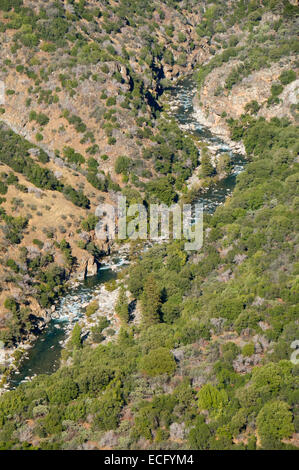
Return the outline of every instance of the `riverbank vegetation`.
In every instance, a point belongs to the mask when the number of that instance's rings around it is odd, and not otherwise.
[[[133,297],[140,300],[142,319],[140,326],[131,325],[119,302],[118,310],[123,319],[123,327],[116,342],[92,349],[84,345],[71,351],[73,366],[63,367],[52,376],[40,376],[4,395],[0,400],[2,426],[1,439],[5,447],[20,447],[20,435],[36,436],[38,447],[44,449],[81,447],[87,440],[98,440],[113,439],[117,448],[168,448],[219,449],[292,448],[291,437],[298,428],[297,391],[297,366],[290,362],[291,344],[298,336],[296,321],[296,266],[295,251],[298,214],[295,191],[299,164],[295,161],[298,148],[296,128],[282,120],[258,121],[248,116],[231,124],[233,138],[242,138],[251,161],[238,179],[236,188],[231,198],[211,216],[205,216],[205,245],[200,254],[185,253],[181,242],[156,246],[143,255],[141,260],[131,267],[124,279]],[[27,419],[34,422],[30,428],[26,423]]]
[[[133,243],[131,265],[105,286],[108,291],[119,289],[115,312],[120,329],[110,342],[103,332],[111,325],[103,315],[87,337],[78,322],[62,354],[61,366],[54,374],[42,374],[0,396],[0,449],[174,449],[246,450],[267,449],[294,449],[298,447],[299,420],[298,399],[298,366],[291,359],[294,343],[298,338],[298,264],[296,254],[298,243],[298,128],[294,118],[278,117],[267,119],[257,115],[263,104],[252,98],[238,119],[224,115],[232,140],[244,144],[249,164],[237,178],[235,190],[215,212],[204,216],[204,245],[198,253],[184,250],[184,240],[158,244],[140,254]],[[234,64],[222,87],[215,88],[215,101],[252,73],[299,52],[294,36],[298,8],[287,1],[213,1],[173,0],[101,2],[99,7],[88,1],[51,2],[48,9],[42,2],[0,0],[0,32],[11,40],[2,42],[1,76],[10,82],[1,118],[11,124],[21,116],[16,127],[39,141],[39,148],[4,125],[0,124],[0,159],[4,170],[0,173],[1,275],[1,306],[0,340],[9,348],[36,331],[40,309],[48,311],[65,291],[67,281],[83,256],[84,271],[104,253],[93,236],[97,221],[93,211],[99,203],[115,201],[118,194],[126,195],[129,202],[173,204],[186,192],[186,182],[199,165],[198,177],[212,179],[216,173],[230,174],[230,156],[223,154],[214,165],[207,147],[199,146],[163,112],[160,96],[174,78],[196,69],[200,90],[209,79],[210,74],[225,63]],[[290,67],[278,75],[265,104],[268,108],[279,104],[284,89],[296,80],[296,72]],[[86,304],[84,312],[88,321],[100,306],[97,302]],[[51,224],[39,223],[51,212]],[[36,200],[24,198],[33,193]]]

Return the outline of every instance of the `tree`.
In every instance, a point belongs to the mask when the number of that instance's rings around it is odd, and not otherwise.
[[[12,259],[8,259],[6,263],[6,265],[16,273],[19,271],[19,267],[16,262]]]
[[[6,11],[6,12],[11,10],[11,9],[19,7],[23,4],[23,0],[1,0],[0,5],[0,10]]]
[[[80,326],[79,323],[76,323],[73,329],[71,337],[71,343],[74,348],[77,349],[81,348],[81,331],[82,331]]]
[[[219,174],[224,173],[229,174],[231,170],[231,159],[229,155],[230,154],[225,153],[223,154],[221,154],[218,160],[216,165],[217,167],[217,171]]]
[[[132,266],[129,271],[129,274],[128,287],[131,293],[137,298],[139,298],[142,293],[144,284],[144,267],[139,264]]]
[[[123,286],[121,286],[116,306],[115,305],[115,310],[120,319],[121,322],[125,324],[128,323],[129,319],[129,312],[128,303],[127,299],[126,292]]]
[[[106,389],[104,393],[99,400],[99,409],[96,414],[94,418],[94,423],[97,428],[101,430],[105,430],[116,429],[118,425],[120,413],[123,405],[123,402],[121,386],[121,382],[114,380],[109,385]]]
[[[70,377],[66,377],[62,379],[57,381],[56,381],[54,385],[47,389],[47,393],[50,403],[57,403],[58,405],[70,403],[69,402],[74,399],[78,396],[78,386]]]
[[[287,403],[282,401],[275,401],[268,403],[262,408],[257,417],[257,428],[263,447],[271,448],[275,448],[283,438],[290,438],[294,431],[294,425],[292,421],[292,414]]]
[[[208,446],[208,442],[211,436],[211,432],[208,426],[205,422],[203,417],[201,416],[197,418],[195,427],[192,428],[189,433],[188,439],[190,443],[191,447],[191,449],[198,450],[206,450]]]
[[[209,154],[205,149],[202,150],[201,163],[200,174],[202,177],[206,177],[211,176],[213,175],[215,171],[213,166],[211,162],[211,158]]]
[[[166,64],[170,65],[174,65],[174,58],[172,53],[170,49],[166,49],[168,50],[165,50],[164,55],[164,60]]]
[[[211,384],[205,384],[198,393],[198,405],[201,410],[216,410],[220,409],[228,402],[228,398],[225,390],[219,390]]]
[[[93,214],[89,214],[86,219],[82,221],[81,225],[83,229],[84,230],[88,232],[94,230],[98,222],[99,218]]]
[[[282,84],[285,85],[289,84],[290,83],[295,80],[296,80],[296,75],[295,71],[291,70],[284,70],[281,74],[279,78]]]
[[[142,358],[140,362],[140,368],[142,372],[152,377],[159,375],[164,374],[172,375],[176,368],[176,363],[174,359],[173,354],[166,348],[161,347],[156,349],[152,349],[149,353]]]
[[[125,156],[119,156],[116,161],[115,166],[115,171],[117,174],[126,173],[128,170],[130,166],[131,162],[130,158],[129,158]]]
[[[163,320],[164,322],[169,324],[173,323],[175,319],[179,317],[181,308],[182,301],[182,297],[179,292],[169,297],[167,301],[163,304],[161,309],[163,314]]]
[[[141,296],[142,316],[143,323],[147,325],[151,325],[160,322],[160,317],[161,293],[159,288],[153,275],[149,275],[146,280],[143,292]]]
[[[168,177],[161,177],[149,182],[146,186],[146,190],[148,194],[148,198],[152,198],[157,199],[162,202],[169,206],[173,201],[174,203],[177,199],[177,194],[173,186],[175,181],[172,177],[168,175]]]
[[[259,103],[255,100],[251,100],[253,101],[248,102],[245,107],[245,111],[251,113],[251,114],[255,114],[259,111],[260,107]]]
[[[253,343],[248,343],[243,347],[242,352],[243,356],[247,356],[249,357],[253,355],[255,351],[255,347]]]
[[[84,163],[85,161],[84,157],[79,153],[74,150],[73,148],[69,147],[64,147],[63,152],[64,158],[66,158],[70,163],[74,163],[79,165]]]

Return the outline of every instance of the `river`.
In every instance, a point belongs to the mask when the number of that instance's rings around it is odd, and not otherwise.
[[[121,265],[123,260],[111,260],[111,265],[102,265],[97,276],[90,277],[68,292],[60,301],[56,309],[56,318],[51,321],[37,339],[32,348],[28,351],[27,356],[22,362],[19,370],[12,375],[10,381],[10,388],[14,388],[24,381],[28,380],[34,376],[43,373],[49,374],[55,371],[59,366],[61,350],[68,333],[73,324],[83,315],[82,305],[89,301],[100,285],[116,277],[115,267]],[[230,175],[213,185],[205,192],[198,196],[197,202],[203,202],[205,212],[213,213],[218,205],[223,203],[235,186],[236,177],[243,169],[246,163],[245,158],[241,155],[233,152],[228,145],[219,138],[215,136],[204,126],[197,121],[193,105],[193,100],[196,90],[196,85],[192,78],[187,78],[178,83],[169,93],[170,115],[177,120],[181,128],[186,130],[186,134],[192,134],[198,139],[205,142],[218,154],[224,152],[230,155],[232,163],[232,171]]]
[[[236,183],[236,178],[239,173],[242,172],[246,163],[246,159],[242,154],[233,152],[227,143],[220,138],[212,134],[210,130],[199,122],[198,122],[193,104],[193,100],[196,93],[196,84],[193,78],[189,77],[179,82],[170,92],[168,102],[170,105],[170,110],[169,115],[176,119],[182,129],[186,130],[186,134],[191,134],[198,140],[204,142],[218,155],[222,153],[226,153],[230,155],[232,167],[231,174],[210,186],[210,188],[202,194],[199,195],[196,202],[203,203],[204,211],[209,213],[213,213],[217,207],[225,201],[226,197],[230,195]]]
[[[80,318],[84,314],[82,305],[88,302],[92,299],[94,292],[101,284],[116,278],[116,271],[111,267],[117,267],[118,261],[116,259],[114,264],[112,259],[112,266],[103,264],[100,268],[97,276],[88,277],[87,279],[79,283],[77,287],[73,288],[64,296],[60,300],[55,311],[55,320],[53,318],[38,337],[32,348],[28,350],[26,358],[22,362],[19,370],[12,374],[10,380],[10,387],[13,388],[36,375],[43,373],[53,373],[59,366],[61,349],[69,330]]]

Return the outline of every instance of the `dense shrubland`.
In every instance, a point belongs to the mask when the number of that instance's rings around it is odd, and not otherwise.
[[[119,142],[114,132],[128,125],[126,137],[138,144],[134,151],[133,166],[129,184],[144,196],[147,191],[147,182],[156,178],[157,182],[150,190],[159,201],[169,200],[154,187],[161,185],[159,178],[170,173],[176,178],[178,189],[182,188],[185,180],[189,177],[195,164],[195,151],[183,135],[176,141],[174,134],[179,131],[169,123],[161,121],[157,127],[155,121],[161,110],[158,100],[168,82],[163,68],[164,64],[186,66],[183,57],[189,47],[187,35],[182,32],[175,33],[170,20],[183,21],[181,7],[189,15],[195,2],[148,2],[129,2],[123,0],[116,5],[105,2],[98,7],[86,1],[70,2],[65,7],[59,2],[51,2],[47,9],[42,2],[34,8],[21,1],[11,5],[5,1],[1,6],[6,21],[0,24],[3,33],[13,30],[11,52],[12,58],[4,60],[4,75],[15,68],[18,74],[27,76],[33,83],[27,90],[26,105],[31,126],[37,124],[39,130],[34,134],[37,142],[46,141],[46,135],[51,113],[58,106],[62,116],[82,137],[80,143],[86,144],[85,153],[91,155],[100,163],[99,147],[101,142],[80,115],[71,112],[60,105],[65,93],[74,99],[89,80],[102,87],[102,103],[91,109],[90,116],[96,119],[105,134],[108,145],[112,147]],[[97,190],[117,189],[109,179],[101,178],[88,169],[88,180]],[[66,159],[70,165],[74,164],[83,167],[88,155],[68,150]],[[105,88],[107,78],[115,82],[117,97]],[[128,46],[119,48],[119,33],[128,37]],[[19,60],[15,67],[13,62],[16,56],[29,53],[30,61]],[[170,14],[163,32],[157,22],[166,16]],[[140,35],[140,50],[137,49],[131,33]],[[50,84],[54,73],[59,82],[54,90]],[[136,138],[129,135],[132,125],[136,126]],[[153,151],[153,160],[143,159],[143,153],[148,155]],[[40,50],[48,54],[41,59],[36,56]],[[38,106],[48,107],[48,112],[40,112]],[[94,67],[89,69],[81,66]],[[124,183],[128,182],[125,175]],[[193,41],[191,50],[195,47]],[[63,61],[60,57],[63,51]]]
[[[298,223],[298,128],[285,118],[268,121],[256,117],[260,104],[253,99],[239,120],[229,119],[231,139],[244,142],[249,161],[245,171],[238,176],[235,190],[226,203],[204,219],[205,239],[203,249],[198,253],[185,252],[183,241],[153,246],[121,274],[122,282],[116,306],[121,328],[115,341],[102,343],[109,323],[104,317],[92,330],[91,339],[86,340],[78,323],[63,354],[63,366],[52,375],[41,375],[0,397],[0,447],[4,449],[80,449],[91,442],[120,449],[280,449],[293,448],[292,436],[298,432],[298,368],[290,360],[292,342],[298,338],[298,264],[296,258]],[[80,81],[90,80],[103,84],[109,74],[118,85],[128,84],[127,91],[109,97],[104,88],[99,95],[100,104],[91,113],[111,147],[118,144],[117,132],[124,124],[120,117],[133,120],[137,127],[126,132],[139,150],[133,155],[122,152],[114,159],[113,168],[119,184],[100,166],[111,157],[101,152],[101,146],[87,120],[60,107],[59,114],[87,149],[81,153],[69,144],[56,153],[65,163],[85,177],[95,190],[114,193],[121,191],[130,202],[161,201],[169,205],[186,191],[185,183],[198,165],[198,150],[193,141],[162,114],[158,97],[169,84],[163,75],[165,67],[184,64],[186,51],[189,55],[203,38],[210,42],[212,59],[197,71],[200,86],[213,69],[236,59],[242,63],[233,68],[225,83],[226,92],[254,71],[297,52],[297,44],[292,38],[297,9],[285,1],[224,2],[164,1],[158,2],[140,1],[102,2],[99,8],[86,2],[69,2],[67,13],[60,2],[53,2],[51,8],[27,9],[21,1],[0,1],[0,8],[6,21],[0,24],[0,32],[14,31],[11,49],[13,55],[26,48],[32,53],[40,49],[56,58],[64,52],[65,69],[59,76],[60,87],[48,94],[44,89],[54,65],[40,69],[33,56],[24,69],[18,65],[17,73],[24,73],[36,86],[29,91],[28,118],[43,134],[49,124],[47,114],[38,110],[35,99],[48,106],[60,103],[61,91],[71,98],[79,94]],[[20,246],[18,263],[9,257],[5,265],[10,277],[20,282],[29,275],[32,292],[42,308],[47,308],[64,292],[66,280],[76,261],[69,243],[64,239],[54,245],[64,259],[64,266],[56,264],[53,255],[43,252],[43,242],[37,238],[32,241],[42,252],[32,259],[25,247]],[[84,193],[58,179],[47,166],[48,156],[40,151],[38,159],[33,159],[28,152],[32,145],[1,125],[1,161],[39,188],[60,192],[79,207],[88,208],[90,201]],[[8,296],[4,302],[9,322],[0,334],[6,345],[12,345],[34,329],[34,320],[22,300]],[[1,226],[9,247],[20,244],[28,223],[27,218],[9,215],[1,208]],[[196,42],[167,22],[161,31],[160,24],[171,11],[175,16],[192,14],[197,9],[203,21],[196,25]],[[127,27],[142,31],[140,51],[119,46],[115,38]],[[88,238],[98,222],[94,216],[86,214],[79,225],[89,236],[77,244],[98,257],[98,248]],[[295,79],[294,70],[287,70],[273,86],[267,105],[276,104],[284,88]],[[277,37],[260,30],[256,41],[254,28],[260,25],[264,14],[271,11],[281,16],[272,25]],[[201,147],[200,177],[211,178],[215,172],[208,151]],[[14,173],[1,175],[0,192],[3,203],[10,186],[20,184]],[[240,25],[247,35],[245,47],[236,34],[218,40],[232,25]],[[217,165],[217,173],[229,172],[228,156],[222,156]],[[129,307],[130,301],[137,301],[140,322],[136,322]],[[85,64],[92,70],[77,77],[74,69]],[[92,303],[85,308],[89,318],[99,306]],[[125,74],[112,67],[115,61],[125,67]],[[101,69],[95,73],[91,66],[101,63]],[[8,59],[4,67],[14,67]],[[107,289],[115,290],[115,280]],[[54,237],[49,226],[47,236]],[[132,67],[134,60],[140,65]]]
[[[2,125],[1,124],[0,132],[1,146],[0,161],[6,164],[15,171],[24,175],[32,183],[38,188],[54,190],[62,192],[66,198],[71,200],[72,202],[80,207],[89,207],[89,200],[81,191],[77,191],[69,185],[65,185],[58,181],[51,170],[42,167],[29,156],[28,151],[31,147],[30,143]]]
[[[298,54],[298,41],[296,37],[296,18],[298,14],[297,7],[286,1],[273,2],[266,0],[262,2],[253,1],[249,2],[240,1],[236,3],[233,16],[226,5],[220,5],[216,8],[212,7],[204,12],[207,19],[198,26],[198,35],[212,37],[218,52],[207,64],[199,68],[198,75],[199,89],[203,84],[206,77],[214,68],[218,67],[232,59],[237,60],[238,64],[232,68],[226,79],[224,88],[230,90],[253,72],[269,67],[284,57]],[[241,22],[243,35],[231,35],[228,41],[221,41],[220,36],[229,28]],[[285,85],[296,78],[295,71],[285,71],[282,78]],[[266,24],[262,20],[264,15],[270,15]],[[269,104],[278,103],[272,99]],[[280,15],[279,20],[275,15]]]
[[[123,327],[116,342],[92,349],[85,345],[72,350],[73,366],[62,368],[52,376],[39,377],[0,398],[2,424],[1,439],[6,447],[18,447],[19,437],[27,419],[34,419],[34,435],[39,435],[39,448],[70,448],[79,446],[86,440],[100,439],[104,431],[115,430],[119,448],[139,448],[143,438],[151,448],[227,449],[286,448],[292,446],[281,442],[289,439],[298,427],[296,400],[297,367],[290,362],[290,344],[298,335],[296,324],[296,269],[295,251],[298,211],[295,190],[299,165],[295,161],[298,149],[297,128],[282,120],[258,121],[248,115],[238,122],[231,122],[232,134],[237,140],[242,137],[251,161],[240,176],[232,198],[213,215],[205,217],[206,237],[203,252],[194,255],[186,253],[181,242],[156,246],[143,255],[141,260],[131,267],[123,279],[134,298],[140,299],[142,322],[140,326],[131,326],[127,313],[120,309],[125,305],[124,293],[120,295],[119,314],[123,315]],[[257,343],[251,343],[256,334],[268,345],[260,356],[258,367],[250,367],[245,374],[237,372],[236,360],[241,357],[254,357],[257,353]],[[231,341],[220,342],[221,334],[235,331]],[[225,282],[218,277],[220,273],[229,270],[230,276]],[[122,412],[129,409],[133,419],[133,427]],[[246,338],[243,350],[234,338]],[[82,426],[87,417],[92,424],[88,431]],[[178,432],[181,445],[172,441]],[[167,391],[163,391],[162,384],[168,382]],[[220,339],[211,338],[211,332]],[[198,390],[197,381],[203,385]]]

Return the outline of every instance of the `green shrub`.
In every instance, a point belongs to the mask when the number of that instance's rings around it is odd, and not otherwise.
[[[156,349],[151,350],[148,354],[143,357],[140,362],[139,367],[142,372],[152,377],[157,376],[163,374],[172,375],[175,371],[176,367],[176,363],[172,354],[167,348],[160,347]]]
[[[116,161],[115,164],[115,171],[117,174],[126,173],[129,169],[132,163],[131,159],[125,156],[119,156]]]
[[[253,355],[255,351],[255,347],[253,343],[249,343],[247,344],[243,347],[242,352],[243,356],[251,356]]]
[[[277,446],[283,438],[290,438],[294,431],[294,428],[292,414],[287,403],[282,401],[275,401],[266,404],[259,413],[257,419],[257,429],[262,442],[263,447],[270,449],[277,448]]]
[[[0,182],[0,194],[5,195],[7,193],[8,187],[6,184],[1,181]]]
[[[93,315],[98,309],[99,308],[99,304],[97,300],[93,301],[86,307],[85,312],[86,316],[89,317]]]
[[[202,387],[198,393],[198,405],[200,410],[218,410],[223,408],[228,401],[228,396],[225,390],[217,390],[212,384],[207,384]]]
[[[16,273],[19,271],[19,267],[16,262],[12,259],[8,259],[6,263],[6,265]]]
[[[287,85],[293,81],[296,80],[296,75],[295,71],[291,70],[286,70],[282,72],[279,78],[280,82],[281,80],[282,85]]]

